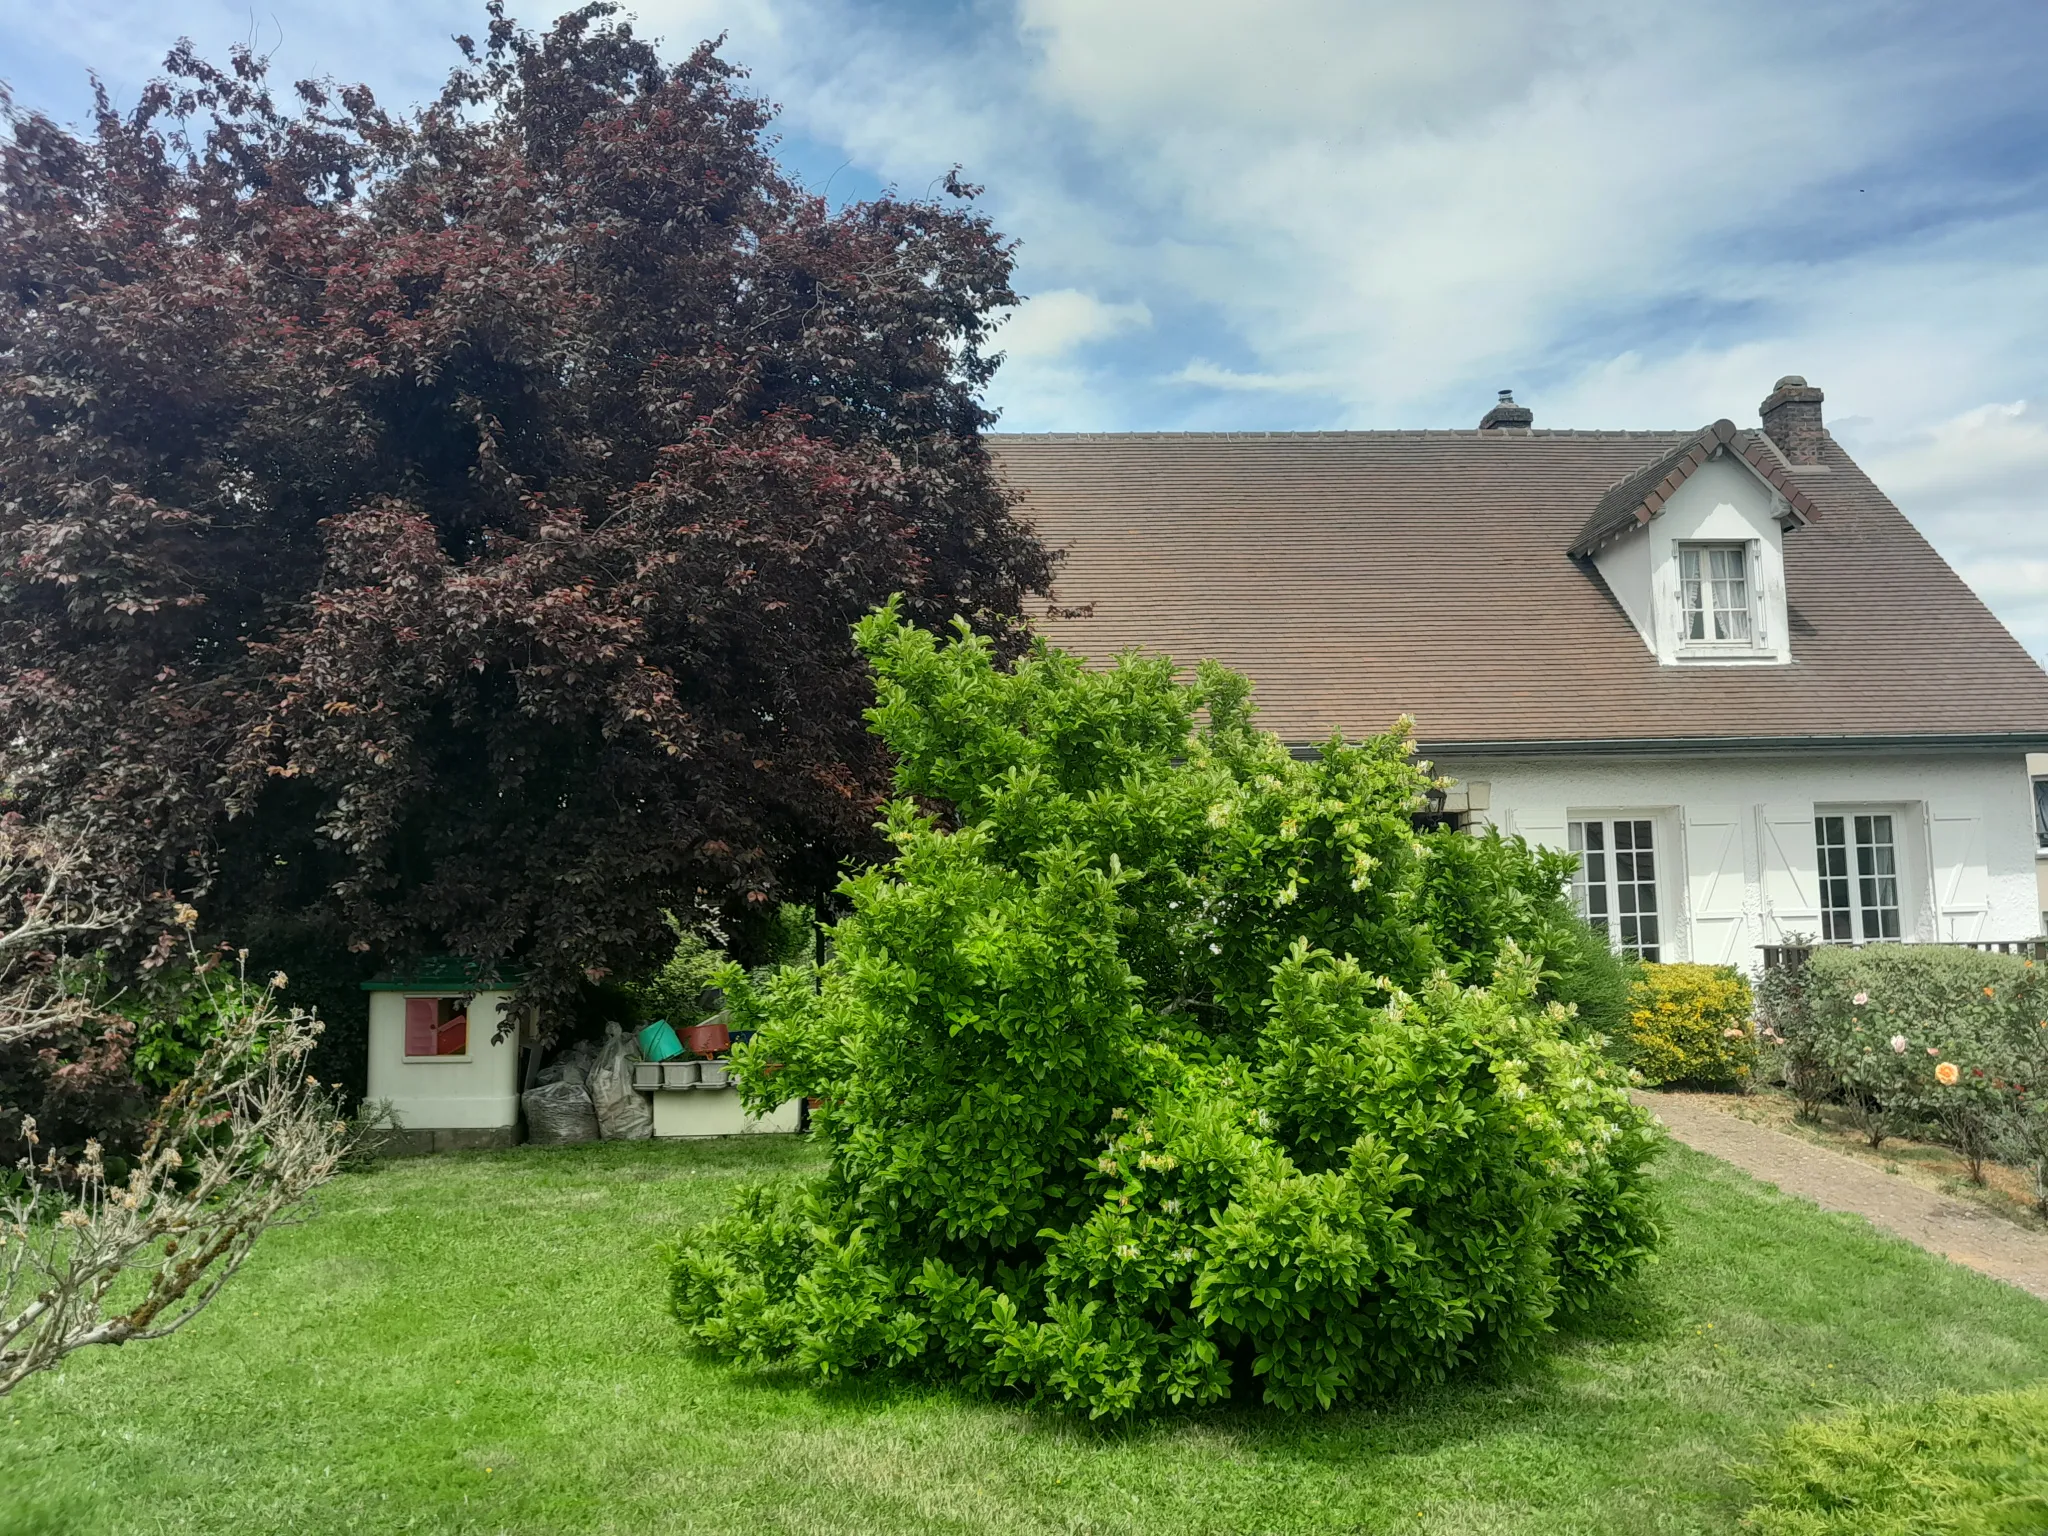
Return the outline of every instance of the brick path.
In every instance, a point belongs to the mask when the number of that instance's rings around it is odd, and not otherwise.
[[[1737,1117],[1716,1106],[1714,1095],[1657,1092],[1635,1094],[1637,1102],[1652,1110],[1679,1142],[1730,1163],[1760,1180],[1833,1211],[1853,1213],[1927,1250],[2048,1299],[2048,1235],[2030,1231],[1980,1208],[1934,1192],[1830,1150]]]

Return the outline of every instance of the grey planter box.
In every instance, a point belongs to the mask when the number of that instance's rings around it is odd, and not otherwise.
[[[632,1087],[636,1090],[646,1091],[658,1089],[663,1086],[663,1068],[659,1063],[635,1062],[632,1068]]]
[[[723,1089],[729,1085],[729,1072],[726,1063],[719,1061],[707,1061],[693,1064],[699,1068],[699,1087],[709,1089]]]
[[[701,1063],[697,1061],[672,1061],[661,1064],[661,1086],[666,1089],[692,1088],[698,1085]]]

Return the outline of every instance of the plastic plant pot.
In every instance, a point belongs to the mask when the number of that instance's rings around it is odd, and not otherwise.
[[[661,1086],[666,1089],[694,1088],[698,1085],[701,1063],[693,1061],[669,1061],[662,1064],[659,1069],[662,1077]]]
[[[664,1063],[683,1053],[683,1047],[675,1031],[666,1020],[657,1020],[643,1028],[636,1035],[643,1058],[650,1063]]]
[[[699,1068],[699,1087],[709,1089],[723,1089],[729,1085],[729,1071],[726,1063],[721,1061],[705,1061],[697,1064]]]
[[[646,1091],[657,1089],[663,1086],[663,1069],[660,1064],[643,1061],[632,1064],[632,1086],[635,1090]]]

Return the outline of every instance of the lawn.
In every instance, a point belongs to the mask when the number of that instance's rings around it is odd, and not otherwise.
[[[2048,1376],[2048,1306],[1839,1217],[1784,1198],[1705,1158],[1674,1148],[1661,1165],[1671,1238],[1664,1259],[1622,1302],[1511,1378],[1438,1391],[1392,1406],[1296,1420],[1257,1410],[1196,1413],[1117,1433],[938,1391],[876,1383],[829,1394],[734,1372],[683,1351],[662,1310],[661,1244],[678,1226],[711,1212],[734,1179],[810,1165],[809,1146],[765,1139],[476,1154],[392,1163],[338,1181],[313,1222],[274,1234],[212,1311],[171,1342],[87,1354],[0,1404],[0,1532],[505,1532],[792,1531],[1613,1533],[1733,1531],[1748,1492],[1731,1468],[1787,1422],[1843,1403],[2024,1384]]]

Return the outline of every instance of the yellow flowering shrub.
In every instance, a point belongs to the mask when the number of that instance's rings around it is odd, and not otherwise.
[[[1746,1084],[1755,1067],[1756,1045],[1752,1024],[1753,1000],[1749,983],[1734,967],[1676,963],[1645,965],[1630,995],[1625,1046],[1629,1061],[1651,1085],[1677,1083],[1722,1086]]]

